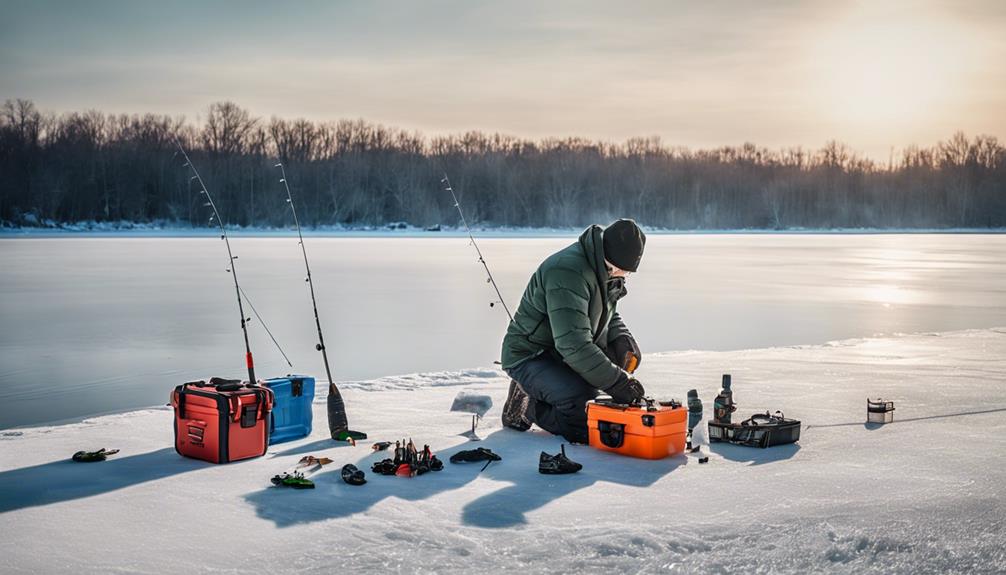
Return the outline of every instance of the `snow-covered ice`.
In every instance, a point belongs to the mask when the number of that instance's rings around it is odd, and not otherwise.
[[[309,439],[273,446],[264,458],[218,466],[181,458],[172,449],[171,412],[166,407],[100,417],[62,426],[7,430],[0,434],[0,567],[4,573],[384,572],[674,572],[1001,573],[1006,571],[1006,385],[1006,328],[838,341],[830,344],[723,352],[677,352],[645,356],[639,376],[653,395],[683,399],[688,388],[697,388],[708,410],[723,373],[732,373],[739,414],[778,409],[805,422],[800,444],[763,449],[713,445],[708,465],[683,456],[653,462],[624,458],[577,445],[566,450],[585,470],[573,476],[541,476],[536,471],[538,452],[557,452],[560,440],[539,430],[524,434],[499,428],[498,419],[508,381],[494,368],[383,379],[344,385],[352,425],[372,435],[355,448],[325,440],[324,396],[315,401],[315,431]],[[447,465],[443,472],[407,479],[370,474],[371,442],[402,437],[430,443],[445,461],[453,451],[481,444],[504,457],[479,475],[479,465]],[[334,458],[332,469],[315,475],[317,490],[291,491],[270,487],[269,479],[307,453]],[[469,425],[469,415],[448,412],[453,396],[463,390],[491,394],[495,405],[479,431],[486,441],[473,445],[456,436]],[[864,425],[867,396],[896,401],[895,424],[871,427]],[[104,464],[75,464],[68,460],[74,451],[101,447],[123,450]],[[342,483],[337,469],[349,461],[368,471],[368,484],[359,488]]]

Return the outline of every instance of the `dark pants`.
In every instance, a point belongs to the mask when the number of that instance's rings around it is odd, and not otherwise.
[[[508,370],[508,374],[517,382],[530,398],[527,414],[528,419],[550,433],[562,436],[571,442],[586,444],[588,439],[586,403],[598,395],[599,391],[590,385],[578,374],[564,363],[546,353],[541,356],[522,363]]]

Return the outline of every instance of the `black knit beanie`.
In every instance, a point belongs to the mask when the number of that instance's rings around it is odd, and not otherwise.
[[[632,219],[619,219],[603,230],[603,250],[606,259],[620,269],[631,272],[636,272],[638,268],[644,249],[646,238],[643,232]]]

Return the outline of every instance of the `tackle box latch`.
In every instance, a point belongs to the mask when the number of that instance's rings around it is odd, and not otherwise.
[[[602,444],[610,448],[620,448],[624,442],[624,424],[602,421],[598,421],[598,428],[600,439]]]

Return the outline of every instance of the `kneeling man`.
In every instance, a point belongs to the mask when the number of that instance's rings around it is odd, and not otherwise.
[[[616,310],[618,300],[626,294],[625,278],[639,268],[646,237],[633,220],[621,219],[603,229],[595,224],[585,230],[576,242],[547,258],[531,277],[502,344],[502,366],[512,379],[502,418],[505,426],[522,431],[534,424],[571,442],[585,444],[588,440],[586,403],[603,391],[620,403],[634,403],[646,395],[642,385],[630,375],[642,360],[639,348]]]

